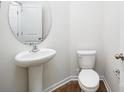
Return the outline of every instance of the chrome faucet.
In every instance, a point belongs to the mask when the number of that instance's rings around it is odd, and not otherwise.
[[[32,48],[31,52],[35,52],[39,51],[38,47],[36,43],[30,43],[30,45],[34,47]]]

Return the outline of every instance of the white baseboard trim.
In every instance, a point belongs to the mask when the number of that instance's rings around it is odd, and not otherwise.
[[[100,76],[101,80],[103,80],[104,83],[107,90],[107,92],[112,92],[110,87],[104,76]]]
[[[44,92],[50,92],[56,89],[69,82],[72,80],[72,76],[70,76],[66,78],[65,79],[58,82],[45,89]]]
[[[63,80],[60,81],[56,83],[45,89],[44,88],[44,92],[51,92],[56,89],[62,86],[63,85],[64,85],[69,82],[73,80],[77,80],[78,78],[78,76],[72,76],[72,75],[68,77]],[[100,80],[104,80],[103,81],[106,87],[108,92],[111,92],[111,87],[110,89],[109,85],[106,80],[104,76],[100,76]]]

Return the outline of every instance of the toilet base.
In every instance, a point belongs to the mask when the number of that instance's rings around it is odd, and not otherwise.
[[[84,87],[78,79],[78,82],[81,89],[81,92],[96,92],[99,87],[99,85],[94,88],[90,89],[92,88],[89,89]]]

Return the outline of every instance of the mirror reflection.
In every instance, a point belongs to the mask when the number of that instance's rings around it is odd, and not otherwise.
[[[51,26],[51,16],[50,12],[51,13],[47,3],[43,2],[25,2],[27,1],[20,2],[14,1],[16,2],[11,2],[9,6],[9,20],[10,26],[12,30],[12,31],[18,40],[26,44],[35,43],[41,43],[47,36],[50,30]]]

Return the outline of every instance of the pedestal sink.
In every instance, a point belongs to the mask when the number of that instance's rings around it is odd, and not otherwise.
[[[42,72],[43,64],[50,61],[55,55],[56,53],[56,51],[52,49],[42,49],[36,52],[26,51],[18,53],[15,57],[15,62],[17,66],[24,67],[28,67],[28,71],[29,85],[29,91],[32,92],[42,92]]]

